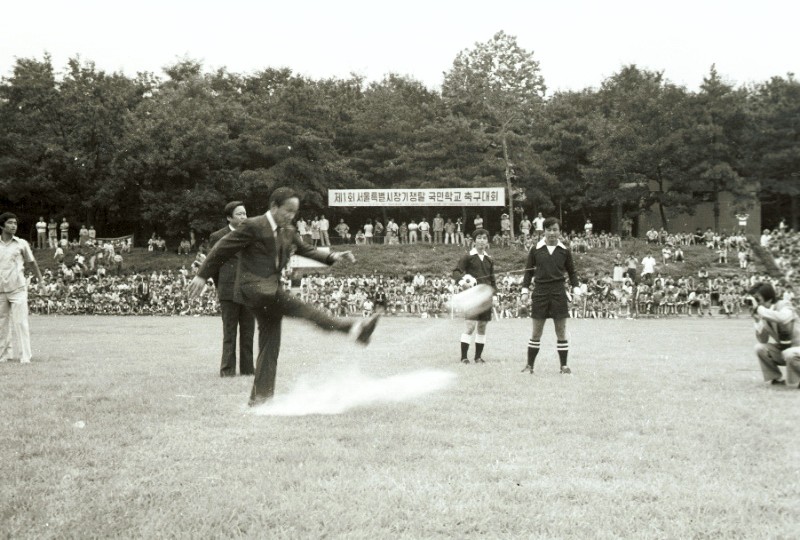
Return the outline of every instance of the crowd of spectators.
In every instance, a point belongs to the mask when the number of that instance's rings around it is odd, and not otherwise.
[[[621,254],[622,239],[618,234],[594,233],[590,228],[565,234],[564,239],[575,253],[584,253],[592,249],[618,250],[610,271],[582,277],[582,294],[571,299],[570,316],[592,318],[634,318],[644,316],[737,316],[746,312],[746,291],[756,281],[772,281],[783,296],[792,298],[800,255],[800,235],[784,228],[764,231],[760,241],[773,255],[786,278],[777,280],[756,273],[752,252],[744,235],[719,233],[709,230],[674,234],[652,230],[647,232],[644,243],[636,248],[645,255]],[[147,273],[129,273],[124,265],[123,254],[131,250],[130,240],[113,241],[88,239],[84,241],[58,242],[54,250],[55,270],[44,271],[45,292],[30,299],[31,311],[39,314],[214,315],[220,312],[211,281],[207,292],[197,300],[189,301],[184,289],[205,256],[203,246],[198,249],[194,261],[175,270]],[[342,278],[320,273],[295,277],[293,292],[337,316],[368,316],[377,309],[393,316],[450,317],[449,300],[460,288],[448,275],[426,276],[421,274],[400,276],[359,275]],[[715,262],[741,270],[712,276],[705,267],[695,275],[665,276],[658,270],[684,262],[683,246],[702,245],[716,253]],[[520,300],[522,274],[498,275],[498,289],[493,310],[496,318],[529,317],[527,303]],[[424,241],[447,241],[469,247],[469,235],[463,235],[463,226],[450,227],[446,221],[440,231],[438,221],[433,236],[426,234]],[[381,236],[375,234],[379,222],[369,223],[372,242],[387,238],[396,225],[398,236],[389,243],[401,242],[400,226],[390,221],[388,228],[381,225]],[[529,249],[540,237],[533,223],[531,229],[515,240],[517,247]],[[498,232],[494,240],[497,245],[516,246]],[[416,241],[423,241],[419,229],[422,219],[414,230]],[[188,242],[184,242],[178,251],[188,254]],[[285,287],[292,289],[292,282],[286,277]],[[154,241],[149,243],[156,252],[159,244]]]

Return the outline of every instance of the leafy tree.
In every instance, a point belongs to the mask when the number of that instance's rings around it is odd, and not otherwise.
[[[15,208],[23,221],[35,220],[40,215],[63,215],[69,208],[68,201],[57,188],[58,174],[63,160],[59,157],[64,153],[59,143],[64,131],[61,122],[61,102],[57,86],[56,77],[49,54],[42,60],[21,58],[17,60],[10,77],[0,82],[0,124],[3,128],[0,132],[0,197],[5,206]]]
[[[565,208],[570,212],[587,217],[595,203],[587,197],[589,189],[589,181],[583,171],[592,165],[590,157],[598,143],[596,136],[599,131],[598,124],[602,124],[603,120],[598,111],[597,96],[592,90],[578,92],[564,92],[555,94],[545,105],[541,121],[542,129],[541,135],[533,139],[534,151],[537,155],[541,155],[549,174],[533,193],[534,211],[552,212],[556,210],[561,217]]]
[[[176,77],[160,84],[127,119],[125,144],[118,165],[125,173],[125,181],[137,191],[141,202],[140,213],[142,218],[151,224],[152,229],[168,237],[187,236],[189,228],[206,234],[218,227],[221,221],[220,210],[229,199],[247,197],[248,190],[240,175],[241,154],[240,147],[240,133],[244,124],[244,112],[234,93],[221,92],[214,87],[220,84],[220,77],[200,75],[200,65],[185,61],[178,65],[166,68],[166,72]]]
[[[756,86],[750,100],[750,108],[754,122],[750,145],[753,174],[759,179],[762,199],[773,199],[779,202],[779,207],[789,206],[791,227],[795,230],[800,230],[800,83],[791,73],[784,77],[774,77],[767,82]]]
[[[742,204],[750,197],[752,189],[750,183],[744,175],[745,159],[744,147],[747,131],[746,94],[743,90],[737,90],[722,81],[714,66],[712,66],[709,75],[705,77],[699,93],[689,98],[693,120],[690,128],[684,130],[685,153],[689,158],[691,179],[689,183],[696,200],[708,199],[713,203],[714,226],[719,231],[720,209],[720,193],[729,192]]]
[[[679,212],[692,211],[694,205],[684,149],[683,132],[692,125],[687,109],[687,96],[685,90],[666,81],[662,73],[650,72],[630,65],[605,81],[598,92],[599,108],[603,121],[594,123],[596,144],[590,156],[591,165],[584,168],[583,172],[589,181],[586,195],[596,206],[615,205],[645,209],[657,204],[663,228],[668,228],[666,208],[671,207]]]
[[[531,53],[519,46],[515,37],[500,31],[485,43],[476,43],[474,49],[461,51],[457,56],[451,69],[445,75],[442,90],[443,98],[454,114],[477,120],[479,129],[489,136],[495,144],[504,167],[503,173],[509,198],[509,214],[511,218],[513,232],[515,184],[518,164],[522,161],[526,140],[537,112],[541,108],[546,89],[539,65]]]

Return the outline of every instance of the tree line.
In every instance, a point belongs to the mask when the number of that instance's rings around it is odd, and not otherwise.
[[[0,79],[0,204],[16,211],[29,228],[41,216],[67,217],[72,224],[92,224],[104,235],[156,232],[169,238],[186,237],[190,229],[203,236],[221,226],[221,209],[228,200],[243,199],[252,214],[263,211],[272,189],[287,184],[301,192],[303,209],[359,223],[377,211],[384,220],[386,209],[326,208],[327,189],[506,186],[509,213],[517,223],[522,213],[557,214],[574,226],[588,217],[608,230],[617,230],[622,219],[648,209],[658,212],[667,230],[671,212],[692,212],[700,202],[713,202],[716,219],[720,218],[719,193],[731,192],[743,212],[756,197],[768,209],[763,220],[785,218],[797,230],[800,208],[800,85],[792,73],[745,87],[726,82],[713,65],[696,92],[671,83],[663,74],[628,64],[597,87],[547,95],[545,82],[533,53],[519,46],[515,37],[502,32],[459,53],[443,77],[441,89],[434,90],[409,77],[392,74],[370,84],[358,76],[317,80],[272,67],[248,74],[204,70],[201,63],[187,58],[165,68],[162,75],[108,73],[77,57],[69,60],[62,74],[56,72],[50,57],[17,59],[9,76]],[[392,209],[415,218],[434,209]]]

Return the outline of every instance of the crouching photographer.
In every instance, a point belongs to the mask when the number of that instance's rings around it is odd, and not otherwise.
[[[786,385],[797,386],[800,382],[800,325],[797,324],[798,316],[790,302],[777,299],[774,287],[768,283],[757,283],[748,291],[752,317],[755,321],[755,331],[758,342],[755,347],[765,381],[770,381],[772,385]],[[779,366],[786,366],[786,378],[784,378]]]

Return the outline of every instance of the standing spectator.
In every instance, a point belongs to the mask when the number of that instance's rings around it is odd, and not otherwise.
[[[409,240],[409,244],[413,244],[417,242],[417,231],[419,227],[416,222],[412,219],[408,225]]]
[[[632,237],[633,221],[630,217],[625,217],[622,221],[622,233],[624,238],[628,238]]]
[[[539,212],[533,221],[534,229],[537,237],[541,237],[544,232],[544,224],[545,218],[543,217],[541,212]]]
[[[5,362],[11,359],[26,363],[31,361],[31,351],[28,312],[28,294],[25,268],[32,270],[35,274],[39,288],[42,288],[42,275],[28,242],[16,236],[17,228],[17,219],[13,213],[7,212],[0,215],[0,226],[2,230],[0,245],[0,362]]]
[[[385,229],[381,221],[376,219],[374,229],[374,241],[377,245],[383,243],[384,231]]]
[[[630,278],[634,284],[638,282],[638,260],[637,256],[632,252],[627,259],[626,264],[626,276]]]
[[[330,246],[331,244],[329,234],[329,230],[330,226],[329,221],[324,215],[321,215],[319,222],[320,240],[322,246]]]
[[[37,249],[42,249],[45,247],[47,236],[47,224],[42,216],[36,224],[37,238]]]
[[[494,264],[492,259],[486,251],[489,243],[489,233],[484,229],[477,229],[473,232],[474,246],[470,252],[461,257],[456,267],[452,273],[452,279],[458,282],[467,276],[471,276],[479,284],[489,285],[496,292],[497,286],[494,274]],[[474,363],[486,363],[482,358],[482,354],[486,341],[486,327],[492,316],[491,305],[487,310],[470,319],[466,319],[466,328],[460,339],[461,362],[469,364],[468,352],[473,333],[475,333],[475,350]]]
[[[363,228],[363,230],[366,244],[372,244],[373,240],[373,226],[371,220],[372,219],[368,219]]]
[[[312,246],[317,247],[320,243],[320,237],[319,220],[318,216],[315,216],[311,223],[311,234]]]
[[[769,229],[764,229],[764,230],[760,238],[760,245],[765,248],[769,249],[769,247],[771,239],[771,234]]]
[[[509,215],[505,213],[501,214],[500,227],[501,235],[504,239],[504,243],[510,242],[510,233],[511,225]]]
[[[484,221],[481,215],[477,213],[473,221],[474,227],[476,230],[479,229],[483,229],[484,225]]]
[[[308,242],[308,225],[302,216],[297,220],[295,225],[297,229],[298,233],[304,241]]]
[[[455,233],[455,225],[449,217],[446,222],[443,227],[444,227],[444,244],[456,244]]]
[[[549,318],[553,318],[557,340],[557,348],[562,374],[571,374],[571,370],[567,365],[569,349],[566,330],[566,320],[568,316],[568,301],[564,282],[566,273],[576,296],[580,296],[581,292],[571,252],[560,240],[560,221],[555,218],[547,218],[544,223],[545,237],[533,248],[529,251],[522,287],[523,298],[527,297],[532,280],[535,286],[531,298],[531,316],[533,320],[533,331],[527,350],[527,366],[522,370],[533,374],[535,360],[540,348],[540,343],[545,321]]]
[[[460,217],[456,219],[455,228],[455,237],[456,243],[460,246],[465,244],[464,229],[463,223]]]
[[[89,241],[94,245],[96,241],[96,231],[93,225],[90,225],[89,228],[88,233]]]
[[[119,253],[115,253],[112,258],[113,262],[113,270],[114,274],[118,276],[122,274],[123,266],[123,256]]]
[[[243,302],[251,308],[258,322],[260,351],[258,356],[254,382],[248,405],[254,406],[265,402],[273,396],[281,341],[282,317],[288,316],[306,319],[323,330],[349,333],[360,343],[367,345],[378,321],[378,315],[356,321],[333,318],[287,291],[280,285],[280,276],[286,265],[293,246],[298,254],[326,264],[333,264],[342,260],[355,262],[352,252],[328,252],[316,249],[303,242],[292,225],[292,221],[299,208],[299,196],[291,188],[281,187],[271,193],[268,213],[245,221],[242,225],[222,238],[211,251],[189,286],[189,297],[197,297],[205,287],[206,280],[217,272],[224,262],[241,253],[234,298]],[[316,350],[324,350],[320,345]]]
[[[60,236],[61,240],[65,240],[69,243],[69,224],[66,217],[63,217],[60,225],[59,226],[60,232]]]
[[[56,248],[58,244],[57,237],[58,226],[54,218],[51,217],[47,227],[48,231],[48,239],[50,249]]]
[[[89,237],[89,232],[85,225],[82,224],[80,229],[79,232],[79,245],[80,247],[84,247],[88,241]]]
[[[444,220],[438,212],[433,220],[433,231],[434,235],[433,242],[439,244],[444,243],[443,235],[444,231]]]
[[[587,217],[584,227],[585,232],[585,236],[588,237],[592,236],[593,230],[593,225],[590,219],[588,218]]]
[[[237,269],[240,256],[238,254],[220,266],[218,272],[213,277],[220,306],[223,329],[223,339],[220,372],[220,377],[232,377],[236,375],[236,359],[237,329],[239,337],[239,371],[241,375],[254,375],[253,347],[255,328],[255,319],[253,315],[243,303],[234,301],[234,294]],[[232,201],[225,206],[224,210],[227,223],[225,227],[212,233],[209,237],[211,248],[230,232],[237,229],[247,218],[246,209],[242,201]]]
[[[619,252],[615,253],[612,275],[612,280],[616,283],[622,283],[624,279],[625,275],[625,269],[623,259],[621,254]]]
[[[750,215],[744,212],[740,212],[735,216],[737,219],[738,229],[740,233],[744,233],[746,230],[747,222]]]
[[[430,228],[430,224],[425,220],[427,219],[423,217],[420,222],[418,226],[420,233],[420,238],[421,242],[426,242],[431,243]]]
[[[523,242],[527,240],[530,235],[532,224],[527,215],[528,214],[523,214],[522,220],[520,222],[519,226],[522,237]]]
[[[389,239],[388,244],[399,244],[399,226],[395,220],[390,219],[386,227],[387,236]]]
[[[408,226],[404,220],[400,225],[398,230],[399,234],[399,240],[401,244],[409,244]]]
[[[641,263],[643,267],[641,275],[642,280],[646,281],[650,283],[654,275],[655,269],[657,263],[655,258],[653,257],[652,253],[648,252],[642,260]]]

